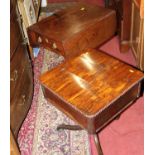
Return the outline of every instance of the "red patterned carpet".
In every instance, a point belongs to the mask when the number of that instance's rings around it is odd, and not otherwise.
[[[41,51],[37,57],[34,62],[34,95],[32,105],[27,117],[24,122],[18,136],[18,141],[22,155],[80,155],[89,155],[90,151],[89,136],[85,130],[81,131],[75,131],[65,130],[57,131],[57,126],[62,123],[69,124],[74,124],[74,122],[72,121],[62,113],[53,106],[47,102],[44,98],[38,79],[39,75],[46,71],[51,69],[59,64],[63,62],[64,58],[50,51],[50,52],[41,48]]]
[[[59,134],[55,132],[55,127],[58,122],[65,121],[70,123],[74,123],[54,109],[54,114],[51,116],[49,112],[53,111],[53,107],[49,106],[43,99],[39,97],[41,92],[40,91],[40,86],[38,81],[38,77],[44,69],[47,70],[55,66],[59,63],[63,61],[63,59],[54,54],[45,57],[44,54],[46,52],[40,52],[38,56],[34,62],[34,84],[35,88],[33,100],[32,105],[27,117],[24,122],[18,136],[18,141],[22,155],[59,155],[87,155],[91,154],[93,155],[97,155],[96,150],[94,143],[90,137],[91,150],[89,147],[89,141],[86,132],[77,132],[73,131],[69,133],[65,131],[60,133]],[[136,101],[137,102],[122,114],[119,120],[114,120],[111,124],[101,131],[99,135],[102,147],[105,155],[144,155],[144,141],[143,137],[144,129],[144,123],[143,119],[144,115],[143,108],[144,110],[144,100],[142,96],[141,98]],[[114,37],[103,46],[100,49],[130,64],[135,65],[135,60],[131,52],[123,54],[119,52],[118,42],[118,38]],[[49,63],[43,65],[43,61],[44,63],[47,58]],[[37,115],[43,112],[47,115],[42,114],[40,115],[39,119]],[[51,122],[48,120],[52,121],[53,126],[51,126]],[[62,117],[58,117],[59,114]],[[40,107],[38,104],[39,101]]]

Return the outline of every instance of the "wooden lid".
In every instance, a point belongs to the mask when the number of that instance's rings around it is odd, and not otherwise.
[[[28,28],[28,31],[31,30],[34,32],[38,33],[38,34],[49,38],[58,41],[63,41],[69,38],[75,34],[79,32],[80,32],[93,24],[93,25],[97,22],[98,22],[104,18],[105,18],[111,15],[111,14],[115,14],[115,11],[113,10],[107,9],[102,7],[89,4],[81,3],[76,3],[78,4],[74,5],[68,9],[65,9],[61,11],[56,12],[51,16],[33,25]]]
[[[41,75],[40,80],[42,85],[52,92],[53,92],[64,101],[72,107],[73,107],[82,113],[88,116],[94,115],[107,106],[127,91],[137,83],[143,79],[143,73],[136,69],[100,51],[92,49],[87,49],[85,53],[74,59],[66,62],[60,65],[56,68],[49,71]]]

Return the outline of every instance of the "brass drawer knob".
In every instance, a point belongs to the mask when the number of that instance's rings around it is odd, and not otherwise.
[[[81,7],[80,10],[83,11],[85,10],[85,7]]]
[[[25,105],[26,101],[26,95],[25,94],[21,96],[21,103],[20,101],[19,105]]]
[[[41,43],[42,41],[42,39],[39,35],[38,39],[38,43]]]
[[[11,77],[10,80],[11,81],[15,82],[17,80],[18,76],[18,71],[16,70],[14,70],[13,75],[12,79]]]
[[[57,49],[57,47],[56,43],[53,43],[52,45],[53,49]]]

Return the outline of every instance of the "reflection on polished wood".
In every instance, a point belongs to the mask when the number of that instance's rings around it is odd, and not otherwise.
[[[143,73],[129,65],[122,62],[100,51],[92,49],[86,49],[83,54],[76,58],[66,62],[60,65],[56,68],[49,71],[40,76],[40,81],[42,85],[44,95],[46,99],[69,117],[75,121],[83,128],[87,130],[89,134],[93,134],[99,155],[102,155],[102,150],[100,146],[98,137],[97,133],[111,121],[119,115],[128,107],[132,104],[134,100],[138,98],[140,94],[140,90],[141,82],[143,79]]]
[[[72,118],[81,124],[85,128],[90,128],[89,132],[95,132],[97,128],[100,128],[111,116],[116,114],[123,107],[137,97],[139,90],[139,83],[143,78],[143,73],[132,67],[106,54],[96,50],[88,49],[85,53],[71,61],[68,61],[56,68],[47,72],[40,77],[40,80],[43,86],[43,90],[46,98],[49,100],[53,100],[57,103],[54,104]],[[101,113],[105,115],[102,119],[98,118]],[[110,110],[108,114],[103,112],[108,110],[106,109]],[[121,102],[123,98],[127,102]],[[116,103],[119,99],[120,103]],[[87,127],[89,123],[91,127]]]

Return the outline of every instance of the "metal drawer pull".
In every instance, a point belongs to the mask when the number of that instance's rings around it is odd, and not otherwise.
[[[13,74],[13,78],[10,78],[11,81],[15,82],[17,80],[18,76],[18,71],[16,70],[14,70]]]
[[[42,39],[39,35],[38,40],[38,42],[41,43],[42,41]]]
[[[18,104],[20,105],[25,105],[26,101],[26,95],[22,95],[21,98],[21,103]]]
[[[53,43],[52,45],[53,49],[57,49],[57,47],[56,43]]]

